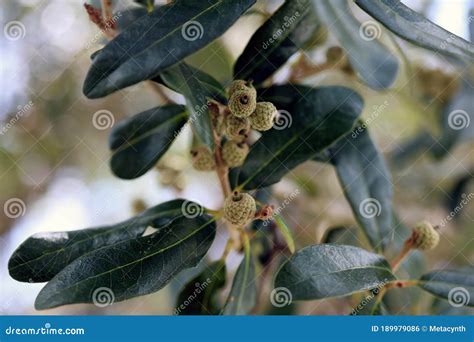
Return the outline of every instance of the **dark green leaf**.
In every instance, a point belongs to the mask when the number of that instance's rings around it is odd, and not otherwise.
[[[331,32],[335,35],[346,52],[352,67],[357,71],[364,82],[373,89],[384,89],[389,87],[393,83],[396,78],[398,70],[398,62],[396,57],[378,39],[382,29],[374,22],[366,22],[361,24],[353,15],[350,10],[347,0],[335,0],[327,1],[313,0],[319,18],[329,27]]]
[[[165,69],[205,46],[225,32],[250,6],[254,4],[256,0],[210,0],[206,1],[198,0],[175,0],[168,4],[160,7],[149,14],[141,17],[108,44],[94,59],[85,81],[83,89],[84,94],[90,98],[97,98],[105,96],[115,91],[137,83],[141,81],[151,79]]]
[[[147,14],[147,9],[143,7],[132,7],[120,12],[120,15],[117,20],[117,26],[120,30],[124,30],[134,22],[140,18],[141,17]],[[146,6],[144,3],[148,0],[144,0],[142,5]]]
[[[430,153],[437,142],[433,135],[426,131],[423,131],[401,143],[401,145],[396,147],[398,148],[390,153],[391,166],[395,167],[400,167],[406,164],[414,158],[424,153]]]
[[[258,84],[264,81],[283,65],[300,48],[313,38],[313,34],[320,26],[312,8],[309,0],[301,0],[299,1],[287,0],[254,34],[247,45],[245,49],[236,62],[234,69],[235,79],[251,79]]]
[[[35,306],[38,310],[52,308],[66,304],[81,303],[101,303],[99,295],[106,293],[109,297],[109,302],[118,302],[131,298],[152,293],[162,288],[174,277],[183,270],[197,265],[207,252],[213,242],[216,227],[213,219],[204,214],[192,219],[182,217],[177,219],[162,229],[150,235],[133,239],[107,246],[86,254],[74,261],[54,277],[41,291],[36,299]]]
[[[8,267],[11,276],[18,281],[29,282],[44,282],[50,280],[65,267],[79,257],[93,250],[140,236],[148,226],[160,227],[183,215],[182,210],[183,200],[174,200],[160,204],[149,209],[137,216],[118,224],[74,231],[70,231],[39,233],[32,236],[20,245],[10,258]],[[188,205],[194,203],[187,201]]]
[[[353,308],[350,314],[352,315],[356,315],[360,316],[365,315],[389,315],[389,313],[383,302],[379,300],[376,294],[380,293],[380,289],[373,289],[369,295],[363,297],[363,298],[358,304],[358,305]]]
[[[366,0],[356,0],[356,4],[395,34],[408,41],[419,46],[444,54],[459,57],[466,57],[470,59],[474,59],[474,45],[435,24],[420,14],[412,10],[408,7],[398,0],[382,0],[378,1]]]
[[[191,113],[191,117],[190,121],[194,131],[203,143],[205,143],[212,151],[214,147],[214,139],[212,131],[212,125],[209,113],[208,100],[213,99],[221,102],[225,102],[225,91],[218,81],[205,73],[184,63],[179,63],[163,72],[161,76],[166,85],[185,96],[188,109]]]
[[[217,292],[225,286],[226,280],[226,266],[224,261],[216,261],[207,266],[205,270],[189,282],[183,289],[178,296],[177,302],[175,310],[175,314],[184,315],[214,315],[219,313],[219,309],[217,303]]]
[[[342,226],[338,226],[336,227],[328,228],[320,242],[324,244],[329,244],[329,243],[333,244],[348,245],[359,247],[362,245],[358,238],[356,229]]]
[[[345,194],[351,206],[353,213],[363,230],[373,248],[377,250],[383,250],[389,243],[393,237],[392,212],[392,186],[391,177],[388,171],[383,158],[372,141],[367,129],[362,126],[357,126],[352,133],[347,135],[330,148],[332,161]]]
[[[256,273],[255,262],[248,246],[245,251],[245,255],[235,275],[230,293],[222,313],[225,315],[247,315],[253,308],[256,305],[257,299]]]
[[[455,306],[474,306],[474,272],[472,268],[465,268],[467,269],[453,270],[441,270],[433,271],[422,276],[419,282],[420,287],[434,295],[448,300]]]
[[[109,138],[109,146],[112,151],[112,155],[110,163],[112,171],[119,177],[125,179],[133,179],[142,175],[152,168],[170,146],[181,128],[185,123],[187,119],[187,113],[184,106],[176,105],[169,105],[161,107],[157,107],[138,114],[122,121],[115,126],[112,131]]]
[[[388,263],[383,256],[371,253],[357,247],[331,244],[310,246],[296,252],[280,269],[275,280],[275,288],[283,287],[291,292],[293,300],[309,300],[348,295],[357,292],[368,290],[395,279]]]
[[[269,186],[279,181],[284,175],[303,162],[312,158],[351,130],[363,107],[363,100],[357,93],[348,88],[336,86],[313,88],[303,86],[283,85],[262,90],[260,100],[273,102],[281,112],[281,118],[278,123],[273,129],[263,133],[261,138],[250,148],[249,154],[244,164],[241,168],[234,171],[239,187],[249,190]]]
[[[458,143],[474,139],[474,111],[472,110],[474,107],[474,80],[466,75],[466,79],[464,79],[461,86],[450,103],[444,108],[442,115],[442,120],[441,124],[442,130],[442,135],[437,144],[433,146],[432,151],[435,157],[440,158],[444,156]]]

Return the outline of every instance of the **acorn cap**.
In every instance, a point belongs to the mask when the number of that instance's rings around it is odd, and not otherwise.
[[[438,244],[440,239],[439,234],[431,224],[427,221],[422,221],[415,226],[413,230],[413,246],[420,250],[431,250],[435,248]]]

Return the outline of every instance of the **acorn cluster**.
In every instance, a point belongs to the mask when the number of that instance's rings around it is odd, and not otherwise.
[[[269,102],[257,102],[257,94],[256,90],[251,83],[243,80],[235,80],[230,85],[228,89],[228,105],[226,110],[222,113],[223,123],[222,128],[216,130],[227,137],[222,147],[222,158],[226,165],[232,168],[240,166],[243,164],[249,152],[249,147],[246,141],[250,129],[261,131],[272,129],[277,112],[276,106]],[[216,168],[215,156],[206,147],[202,146],[191,150],[194,169],[201,171],[210,171]]]

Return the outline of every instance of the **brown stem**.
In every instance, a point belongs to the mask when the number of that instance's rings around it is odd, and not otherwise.
[[[405,241],[402,249],[399,254],[391,263],[391,267],[393,272],[394,272],[398,269],[402,262],[409,254],[413,247],[414,237],[413,233],[412,236]]]

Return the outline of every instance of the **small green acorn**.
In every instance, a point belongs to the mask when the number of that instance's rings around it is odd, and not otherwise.
[[[229,100],[228,105],[229,109],[234,116],[241,117],[248,117],[255,111],[256,105],[256,100],[257,96],[255,88],[248,88],[250,89],[236,91],[232,94]]]
[[[422,221],[415,226],[413,234],[413,244],[414,248],[421,250],[431,250],[435,248],[438,244],[440,239],[439,234],[431,224],[427,221]]]
[[[249,146],[244,142],[226,141],[222,149],[222,155],[223,159],[227,165],[231,168],[241,166],[244,162],[249,152]]]
[[[216,165],[214,156],[211,152],[207,147],[202,146],[192,149],[191,152],[192,160],[192,164],[195,169],[199,171],[211,171],[215,169]]]
[[[227,137],[232,140],[240,140],[244,139],[250,129],[250,122],[248,118],[240,118],[231,114],[226,116],[225,123],[225,132]]]
[[[251,86],[251,83],[244,80],[234,80],[230,85],[228,88],[228,92],[229,98],[237,91],[245,91],[255,87]]]
[[[256,203],[253,197],[246,193],[241,193],[236,191],[226,199],[224,203],[224,217],[227,221],[233,225],[240,226],[244,226],[250,222],[254,218],[256,211]]]
[[[272,128],[277,111],[276,107],[270,102],[258,102],[256,106],[256,110],[250,117],[250,123],[252,128],[259,131],[266,131]]]

